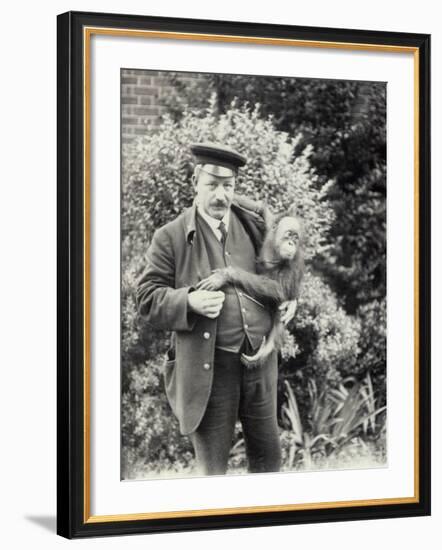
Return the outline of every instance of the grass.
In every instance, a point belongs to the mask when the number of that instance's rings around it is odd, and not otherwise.
[[[334,470],[386,467],[387,463],[386,444],[386,406],[378,407],[370,377],[368,373],[363,380],[358,381],[350,377],[342,382],[338,387],[325,389],[319,391],[313,379],[308,382],[309,396],[308,413],[306,419],[301,419],[295,394],[289,383],[286,380],[286,401],[282,408],[283,427],[280,434],[282,457],[282,472]],[[195,463],[191,451],[175,460],[169,460],[165,463],[150,461],[134,460],[126,470],[126,479],[130,480],[191,477],[200,476],[194,469]],[[236,428],[235,443],[230,454],[227,475],[247,474],[247,464],[244,441],[242,438],[241,427],[238,421]]]
[[[338,452],[331,453],[327,456],[318,453],[313,455],[311,461],[307,463],[300,459],[294,463],[291,454],[291,449],[293,444],[292,433],[288,430],[281,430],[282,463],[281,472],[298,472],[376,468],[387,467],[385,433],[376,441],[365,442],[360,438],[355,438],[348,445]],[[178,464],[174,465],[146,464],[140,460],[132,465],[127,480],[167,479],[189,477],[201,477],[194,469],[194,460],[192,459],[185,468]],[[247,464],[244,447],[243,440],[239,440],[236,447],[232,449],[228,468],[227,475],[236,475],[247,474]]]

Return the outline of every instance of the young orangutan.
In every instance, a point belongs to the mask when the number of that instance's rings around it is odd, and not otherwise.
[[[272,328],[267,338],[265,338],[256,354],[252,356],[242,355],[241,361],[247,366],[260,366],[274,349],[280,349],[282,344],[284,324],[281,320],[281,313],[278,308],[283,302],[297,300],[304,269],[302,229],[300,220],[294,216],[283,213],[270,222],[257,262],[257,274],[230,266],[216,270],[208,277],[198,283],[197,288],[207,290],[218,290],[227,284],[232,284],[240,287],[248,294],[266,303],[273,313],[273,321]]]

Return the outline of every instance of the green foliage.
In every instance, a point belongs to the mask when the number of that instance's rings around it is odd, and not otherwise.
[[[306,222],[306,257],[309,267],[304,280],[295,321],[283,352],[281,375],[288,378],[296,391],[301,417],[307,419],[309,407],[308,379],[319,380],[328,388],[337,387],[348,374],[361,374],[373,365],[374,358],[370,353],[370,338],[376,338],[382,348],[382,335],[375,326],[381,319],[376,303],[360,309],[360,317],[348,315],[336,294],[318,273],[314,274],[311,268],[319,256],[328,253],[330,234],[336,222],[330,198],[332,183],[318,177],[311,164],[313,149],[308,145],[299,152],[301,137],[276,129],[274,120],[262,116],[260,109],[232,104],[220,115],[217,106],[217,98],[213,96],[207,107],[199,111],[188,109],[176,120],[171,116],[166,116],[158,132],[147,127],[145,136],[138,137],[123,147],[122,224],[122,407],[123,477],[167,472],[171,473],[191,468],[193,457],[189,440],[179,435],[177,423],[168,405],[162,383],[162,361],[170,340],[168,333],[154,332],[137,316],[135,305],[136,280],[144,266],[145,253],[155,229],[177,217],[193,200],[191,177],[193,165],[188,143],[207,140],[223,142],[246,155],[248,162],[239,177],[236,191],[256,199],[265,199],[275,213],[285,211],[293,204]],[[244,468],[244,448],[238,431],[230,463],[233,468]],[[361,322],[367,333],[361,340]],[[280,391],[280,405],[284,399]]]
[[[308,384],[310,380],[319,380],[323,386],[336,387],[346,376],[364,374],[359,360],[360,352],[361,321],[357,317],[347,315],[332,289],[317,275],[306,272],[292,329],[291,349],[296,352],[290,355],[286,353],[280,369],[279,402],[283,403],[285,390],[284,381],[288,379],[295,389],[302,417],[308,416],[309,400]]]
[[[359,307],[358,312],[358,317],[361,323],[361,329],[359,342],[360,352],[358,360],[358,372],[370,372],[375,382],[375,388],[378,398],[382,404],[386,404],[386,306],[386,302],[385,298],[381,300],[376,300]]]
[[[162,360],[161,356],[157,359],[148,361],[130,370],[126,379],[125,389],[122,400],[122,429],[123,467],[122,478],[133,478],[133,472],[144,468],[150,474],[169,472],[177,472],[189,467],[193,459],[193,454],[190,441],[179,433],[178,423],[170,412],[165,395],[162,378]]]
[[[286,467],[292,469],[301,464],[303,468],[310,469],[315,461],[320,457],[329,457],[333,455],[338,455],[348,447],[361,444],[367,436],[378,437],[383,435],[386,418],[384,413],[385,407],[377,407],[371,379],[368,373],[363,382],[357,382],[352,378],[344,380],[337,388],[325,388],[320,393],[313,379],[308,380],[309,406],[307,421],[301,419],[296,397],[294,392],[289,383],[285,382],[287,395],[287,399],[282,408],[283,417],[290,431],[288,439],[289,449]]]
[[[344,376],[355,372],[359,351],[360,321],[356,318],[348,315],[340,305],[334,293],[320,277],[307,272],[304,281],[299,301],[294,329],[295,338],[299,347],[306,352],[302,360],[304,375],[313,378],[325,380],[332,382],[340,380]]]
[[[207,109],[201,112],[186,111],[176,123],[169,115],[164,118],[160,131],[155,133],[146,128],[146,134],[123,147],[123,224],[122,231],[124,260],[143,253],[155,229],[176,217],[193,200],[193,190],[190,177],[194,166],[188,144],[198,141],[218,141],[236,149],[247,157],[248,162],[240,172],[236,187],[236,192],[257,199],[264,198],[275,212],[285,211],[289,205],[295,205],[297,213],[304,218],[307,229],[306,248],[307,257],[315,256],[324,244],[324,239],[333,219],[333,213],[325,199],[330,184],[320,185],[309,161],[312,150],[308,146],[294,159],[294,152],[299,140],[275,129],[273,121],[261,117],[258,107],[252,109],[231,105],[225,114],[218,115],[215,106],[215,97],[212,97]]]
[[[299,136],[295,152],[297,156],[307,145],[313,147],[309,160],[320,181],[333,181],[333,189],[329,196],[335,218],[327,248],[315,258],[316,264],[342,299],[348,312],[354,313],[360,305],[385,296],[386,220],[386,87],[384,83],[354,81],[231,75],[205,75],[191,81],[182,79],[178,73],[171,78],[176,93],[170,95],[167,102],[174,117],[178,119],[187,105],[197,108],[203,106],[209,89],[216,92],[216,107],[219,113],[225,113],[234,99],[254,105],[259,104],[262,117],[271,116],[275,128]]]

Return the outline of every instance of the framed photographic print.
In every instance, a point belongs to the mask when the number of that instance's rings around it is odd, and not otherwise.
[[[67,538],[424,515],[430,514],[430,43],[429,35],[73,12],[58,15],[58,534]]]

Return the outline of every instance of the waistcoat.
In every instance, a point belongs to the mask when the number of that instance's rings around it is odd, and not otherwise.
[[[248,295],[239,287],[230,284],[222,289],[225,294],[223,306],[217,321],[216,347],[238,353],[246,335],[253,349],[259,347],[264,336],[268,334],[271,328],[271,316],[269,311],[253,297]],[[224,246],[218,239],[211,228],[199,214],[197,218],[198,230],[202,236],[208,255],[211,270],[223,268],[230,265],[256,274],[256,253],[250,238],[235,213],[231,209],[228,232]]]

